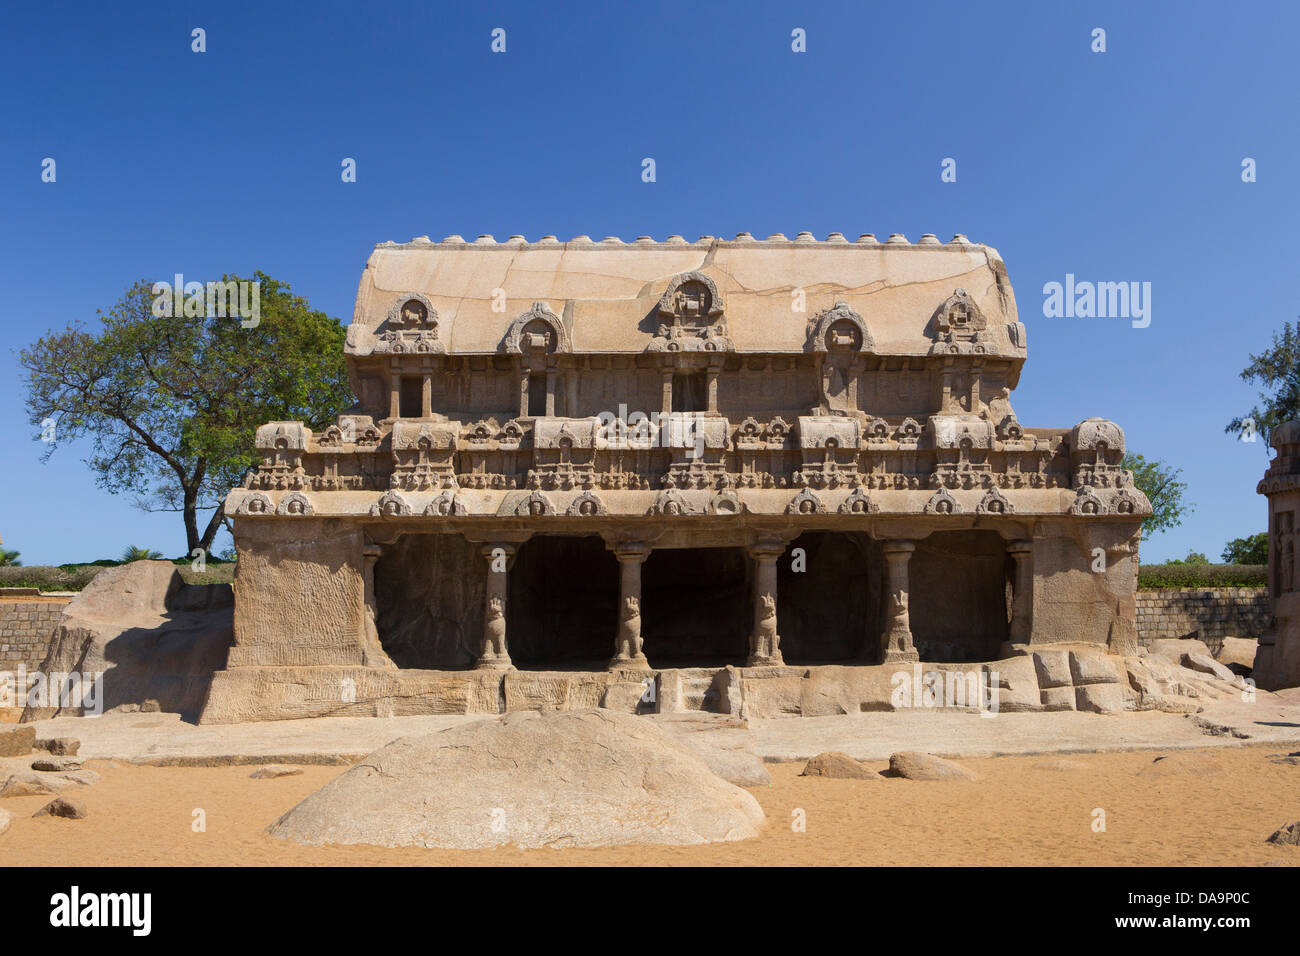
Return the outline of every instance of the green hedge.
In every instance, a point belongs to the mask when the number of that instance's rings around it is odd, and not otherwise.
[[[107,567],[117,566],[119,562],[98,562],[94,564],[81,565],[0,567],[0,587],[34,587],[44,591],[78,591],[83,589],[93,578]],[[235,566],[233,562],[208,562],[204,573],[197,573],[191,569],[189,562],[182,564],[178,560],[177,565],[185,584],[196,585],[232,583]]]
[[[1138,575],[1138,587],[1143,590],[1183,588],[1267,587],[1267,565],[1193,564],[1161,564],[1157,565],[1140,565]]]

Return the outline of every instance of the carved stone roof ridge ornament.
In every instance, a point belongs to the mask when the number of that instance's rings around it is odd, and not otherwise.
[[[396,300],[386,316],[386,330],[378,334],[374,349],[375,353],[444,353],[445,349],[439,338],[439,316],[427,297],[417,291],[403,294]]]
[[[521,314],[511,323],[502,342],[502,349],[508,354],[546,354],[571,352],[572,348],[568,332],[560,318],[553,312],[546,301],[535,301],[529,310]]]
[[[655,310],[658,323],[656,334],[646,347],[647,351],[735,351],[735,345],[729,337],[724,315],[723,299],[713,279],[702,272],[690,271],[674,277],[659,300]]]
[[[862,316],[845,302],[840,301],[810,319],[807,325],[805,349],[812,352],[825,353],[833,351],[860,352],[870,352],[874,350],[874,341]]]

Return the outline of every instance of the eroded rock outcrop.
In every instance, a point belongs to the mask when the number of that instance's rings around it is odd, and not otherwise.
[[[52,687],[43,706],[26,706],[22,718],[24,722],[60,716],[80,716],[97,705],[105,709],[150,707],[195,718],[203,705],[213,670],[222,667],[232,640],[233,597],[230,585],[186,586],[173,563],[161,561],[139,561],[102,571],[65,609],[51,639],[50,651],[40,669],[52,686],[63,680],[55,675],[79,674],[85,683],[102,673],[102,703],[90,698],[60,702],[57,685]]]

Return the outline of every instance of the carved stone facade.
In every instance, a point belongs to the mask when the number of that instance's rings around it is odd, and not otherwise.
[[[213,686],[213,714],[275,717],[313,713],[493,710],[525,671],[559,675],[537,705],[555,706],[603,672],[609,689],[646,681],[672,667],[776,679],[821,663],[889,666],[917,660],[990,661],[1050,642],[1090,643],[1121,652],[1133,650],[1138,530],[1150,506],[1122,467],[1124,432],[1113,422],[1089,418],[1071,429],[1023,428],[1009,402],[1027,352],[1006,270],[995,250],[957,237],[951,243],[795,239],[505,241],[422,240],[377,246],[363,274],[345,352],[358,405],[321,430],[296,422],[270,422],[256,432],[261,465],[227,500],[239,553],[235,647]],[[341,681],[342,704],[321,688],[300,700],[306,668]],[[709,683],[700,706],[714,706],[729,693]]]
[[[1252,676],[1260,687],[1271,690],[1300,685],[1300,582],[1296,571],[1297,529],[1297,514],[1300,510],[1300,421],[1290,421],[1273,428],[1269,437],[1271,446],[1278,451],[1256,490],[1268,500],[1269,592],[1273,625],[1260,639]]]

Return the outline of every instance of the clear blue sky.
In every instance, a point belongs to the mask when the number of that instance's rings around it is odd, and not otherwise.
[[[76,446],[63,446],[47,465],[25,419],[15,351],[74,317],[90,321],[136,278],[269,272],[331,314],[350,321],[357,280],[373,243],[422,235],[634,236],[830,233],[966,234],[1001,250],[1029,331],[1029,360],[1012,404],[1025,424],[1067,427],[1092,414],[1116,419],[1126,430],[1130,449],[1182,466],[1196,512],[1179,528],[1142,543],[1147,562],[1200,549],[1216,559],[1227,539],[1265,529],[1265,502],[1253,490],[1268,460],[1263,443],[1240,444],[1222,430],[1254,400],[1237,373],[1278,327],[1300,315],[1300,90],[1294,53],[1300,3],[1003,3],[485,4],[373,3],[24,4],[7,9],[0,51],[4,140],[0,150],[0,444],[0,536],[31,565],[115,556],[129,543],[179,555],[185,544],[178,516],[145,514],[96,488]],[[1152,325],[1138,330],[1122,319],[1043,318],[1043,284],[1070,274],[1086,280],[1152,282]],[[342,158],[357,159],[358,183],[340,182]],[[207,30],[207,53],[190,52],[192,28]],[[40,182],[43,158],[57,159],[57,183]],[[957,159],[957,183],[940,182],[943,158]],[[490,31],[506,29],[507,53],[490,52]],[[1242,158],[1257,160],[1258,182],[1241,182]],[[641,182],[641,159],[656,159],[657,183]],[[807,53],[791,52],[793,28],[807,30]],[[1090,52],[1093,28],[1106,29],[1107,52]]]

